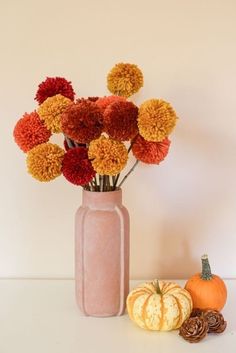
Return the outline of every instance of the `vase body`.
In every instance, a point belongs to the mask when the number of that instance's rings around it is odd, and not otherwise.
[[[94,192],[83,190],[83,197],[82,206],[77,210],[75,221],[75,267],[76,297],[78,305],[84,315],[101,317],[122,315],[125,309],[126,298],[129,291],[129,216],[127,210],[122,204],[122,190],[118,190],[109,192]]]

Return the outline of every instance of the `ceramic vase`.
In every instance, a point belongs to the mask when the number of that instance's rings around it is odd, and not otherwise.
[[[127,210],[122,204],[122,189],[106,192],[94,192],[83,190],[82,200],[82,204],[77,211],[75,219],[75,269],[76,297],[79,308],[84,315],[101,317],[122,315],[124,313],[126,300],[129,290],[129,215]]]

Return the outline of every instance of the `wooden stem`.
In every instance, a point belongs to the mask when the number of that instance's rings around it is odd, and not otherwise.
[[[113,185],[115,191],[116,187],[116,186],[120,176],[120,173],[118,174],[117,175],[115,178],[114,184]]]
[[[102,185],[103,187],[102,183],[103,179],[102,180],[102,175],[99,175],[99,190],[101,193],[102,189]]]
[[[156,280],[156,290],[157,294],[161,294],[160,285],[159,287],[159,282],[160,281]]]
[[[124,177],[118,186],[118,188],[121,187],[121,186],[125,181],[130,174],[132,173],[139,162],[139,160],[136,160],[135,164],[133,166],[130,170]]]
[[[138,133],[133,139],[130,144],[130,145],[128,149],[128,154],[130,152],[135,141],[138,136]]]
[[[64,136],[66,141],[69,148],[74,148],[74,146],[71,140],[70,141],[70,137],[69,139],[65,134]]]

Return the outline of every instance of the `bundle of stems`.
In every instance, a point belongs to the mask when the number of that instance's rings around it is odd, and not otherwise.
[[[94,178],[91,181],[91,182],[83,186],[84,189],[89,191],[98,192],[102,192],[115,191],[115,190],[120,188],[126,180],[128,177],[134,170],[138,164],[139,160],[136,160],[136,161],[128,172],[121,180],[118,184],[118,182],[120,178],[120,174],[113,176],[96,174]],[[89,147],[85,144],[79,144],[74,141],[68,137],[69,136],[64,135],[68,146],[69,148],[82,147]],[[131,143],[129,147],[128,152],[129,153],[132,147],[133,141],[134,143],[135,138],[134,138]]]

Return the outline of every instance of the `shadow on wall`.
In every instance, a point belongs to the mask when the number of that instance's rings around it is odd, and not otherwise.
[[[234,201],[231,193],[235,190],[236,168],[236,146],[235,141],[231,141],[221,138],[215,134],[210,135],[202,132],[196,127],[185,125],[179,133],[178,139],[182,144],[181,148],[183,151],[188,150],[195,162],[188,170],[188,160],[185,160],[182,169],[179,173],[179,179],[178,190],[171,190],[169,198],[168,211],[162,220],[161,229],[155,239],[156,257],[152,263],[153,269],[157,272],[157,277],[164,278],[186,278],[201,270],[200,258],[203,253],[199,253],[196,258],[196,251],[203,252],[211,252],[209,246],[211,237],[215,236],[219,238],[219,234],[213,234],[218,224],[222,230],[222,223],[227,221],[227,214]],[[176,189],[176,184],[172,182],[172,187]],[[195,257],[193,257],[193,248],[195,251]],[[219,245],[219,252],[222,250]],[[225,140],[225,144],[220,143]],[[185,175],[190,172],[190,176]],[[169,199],[173,200],[173,204]]]

